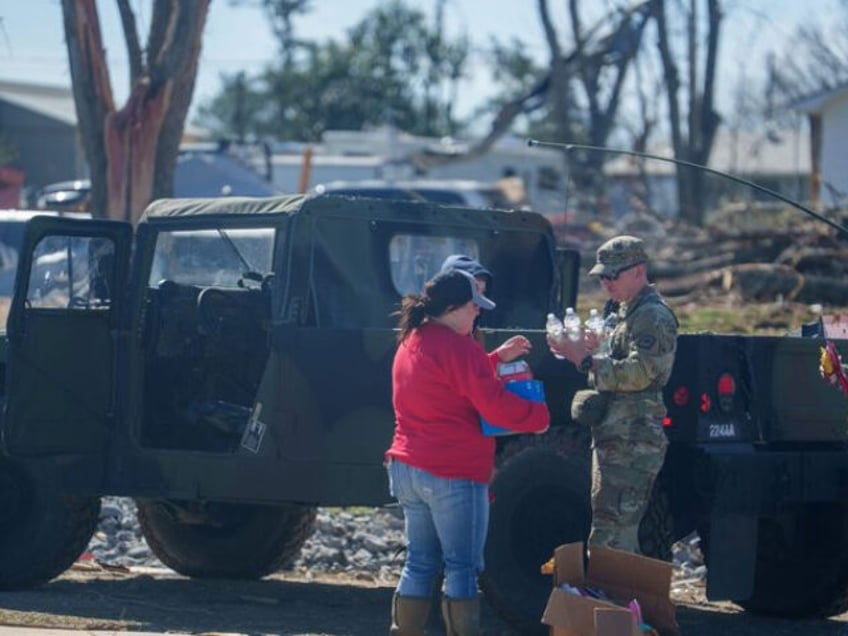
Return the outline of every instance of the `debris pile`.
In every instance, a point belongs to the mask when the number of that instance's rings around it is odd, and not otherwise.
[[[634,220],[609,227],[593,224],[589,225],[590,232],[577,233],[566,241],[567,247],[578,248],[584,268],[594,262],[596,247],[615,234],[630,233],[643,238],[651,255],[650,276],[666,298],[679,303],[729,294],[735,302],[772,302],[776,300],[841,307],[848,306],[848,239],[827,225],[807,218],[781,224],[782,215],[767,224],[733,224],[725,217],[716,217],[703,229],[671,221],[634,224]]]

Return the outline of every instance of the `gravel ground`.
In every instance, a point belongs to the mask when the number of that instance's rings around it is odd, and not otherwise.
[[[104,629],[119,632],[131,629],[157,633],[226,634],[297,636],[370,636],[387,633],[391,595],[403,558],[398,551],[404,543],[399,516],[383,509],[320,510],[317,530],[293,568],[257,581],[208,580],[187,579],[165,568],[149,551],[137,527],[131,499],[105,499],[102,522],[83,559],[55,581],[32,591],[0,592],[0,625],[59,627],[85,631]],[[674,581],[671,596],[677,607],[677,618],[683,636],[848,636],[848,614],[824,620],[791,621],[759,617],[743,612],[730,603],[709,603],[704,598],[704,571],[695,536],[675,545]],[[519,636],[484,603],[481,620],[486,636]],[[427,633],[433,636],[445,634],[439,618],[434,611]]]

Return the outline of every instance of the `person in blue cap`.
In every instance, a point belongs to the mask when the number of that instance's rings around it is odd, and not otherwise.
[[[444,272],[454,269],[459,269],[468,273],[475,277],[479,282],[483,282],[486,287],[491,286],[492,280],[492,273],[487,269],[478,261],[469,256],[462,254],[452,254],[445,259],[439,271]],[[486,293],[485,287],[480,293]]]
[[[453,270],[460,270],[472,275],[477,283],[478,291],[484,295],[490,292],[493,281],[493,274],[477,260],[465,254],[451,254],[443,262],[440,269],[440,274]],[[517,335],[511,337],[494,350],[488,354],[493,367],[496,368],[498,362],[511,362],[528,353],[531,347],[530,341],[524,335]],[[478,337],[479,316],[474,325],[472,335]]]

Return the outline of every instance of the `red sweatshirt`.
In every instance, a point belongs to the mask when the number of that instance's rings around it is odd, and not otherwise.
[[[492,424],[524,432],[543,431],[549,424],[549,413],[546,405],[523,399],[508,391],[494,373],[490,360],[482,346],[473,338],[459,334],[447,326],[428,322],[413,331],[398,348],[392,369],[393,401],[396,420],[393,442],[385,455],[441,477],[471,480],[488,484],[491,478],[494,464],[495,439],[481,434],[480,415]]]

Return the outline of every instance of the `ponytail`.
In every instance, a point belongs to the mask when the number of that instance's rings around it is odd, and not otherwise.
[[[403,342],[413,330],[421,325],[427,316],[426,307],[426,297],[414,294],[410,294],[403,297],[400,310],[392,314],[401,316],[398,323],[399,332],[397,338],[398,343]]]

